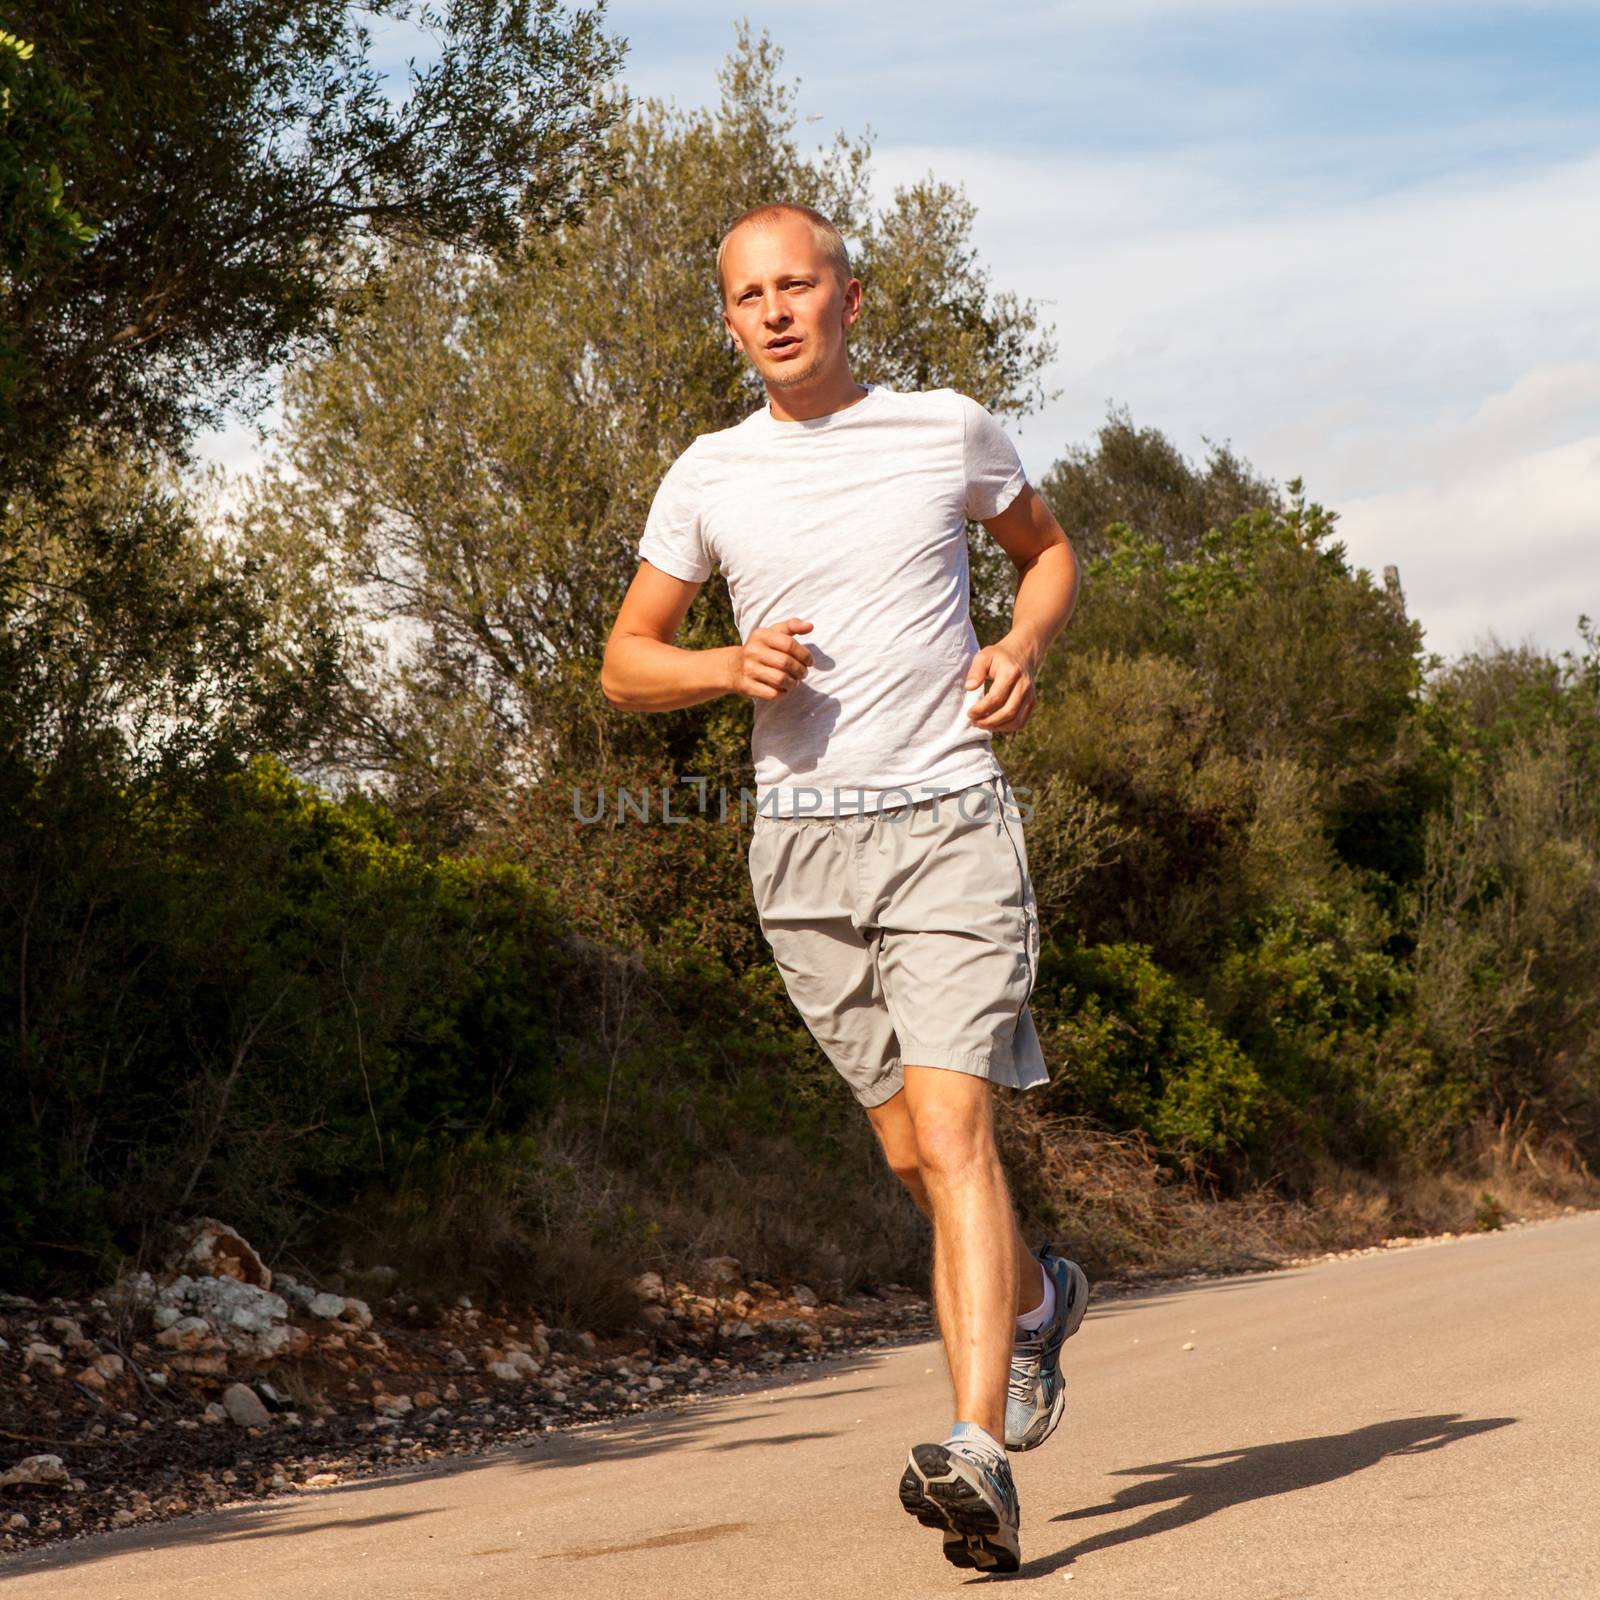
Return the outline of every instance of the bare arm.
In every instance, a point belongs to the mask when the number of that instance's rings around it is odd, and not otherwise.
[[[727,693],[741,693],[756,699],[775,699],[786,692],[810,670],[810,652],[792,636],[810,629],[813,624],[792,618],[775,626],[754,629],[745,644],[695,651],[672,643],[701,584],[676,578],[642,560],[609,635],[600,673],[602,691],[613,704],[629,710],[664,711],[695,705]]]
[[[1025,725],[1036,701],[1034,681],[1044,655],[1075,609],[1079,586],[1079,567],[1072,547],[1051,512],[1031,485],[1025,485],[1004,511],[983,524],[1019,568],[1020,580],[1014,603],[1012,627],[1002,640],[980,651],[972,661],[964,686],[969,689],[992,678],[989,690],[968,710],[969,721],[992,731],[1017,731]]]

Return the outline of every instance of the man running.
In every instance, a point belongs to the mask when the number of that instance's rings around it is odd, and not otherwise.
[[[854,381],[845,338],[862,305],[843,239],[827,218],[804,206],[772,203],[736,219],[716,257],[726,329],[764,382],[769,403],[736,427],[698,436],[661,479],[637,552],[642,559],[609,636],[600,681],[615,705],[665,712],[734,692],[752,698],[757,804],[748,859],[758,916],[793,1003],[870,1118],[891,1167],[933,1224],[934,1296],[954,1393],[955,1422],[944,1442],[914,1445],[898,1489],[906,1511],[943,1532],[945,1556],[957,1566],[1013,1572],[1019,1564],[1019,1505],[1005,1451],[1034,1449],[1054,1430],[1064,1406],[1061,1347],[1082,1321],[1089,1289],[1082,1269],[1047,1247],[1035,1256],[1021,1239],[993,1138],[991,1084],[1031,1088],[1048,1076],[1027,1002],[1036,978],[1039,932],[1021,822],[991,739],[1028,721],[1040,659],[1075,607],[1079,571],[1068,540],[1027,480],[1013,445],[983,406],[949,389],[907,394]],[[966,519],[980,520],[1020,569],[1010,633],[980,651],[970,619]],[[672,643],[694,597],[716,566],[728,581],[742,645],[690,651]]]

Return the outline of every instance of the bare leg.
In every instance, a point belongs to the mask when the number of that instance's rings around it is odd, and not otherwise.
[[[869,1113],[891,1166],[934,1223],[934,1294],[954,1391],[956,1419],[976,1422],[997,1439],[1003,1437],[1006,1386],[1016,1315],[1034,1309],[1043,1294],[1038,1266],[1019,1234],[994,1143],[991,1085],[984,1079],[941,1067],[907,1066],[903,1092]]]
[[[917,1148],[916,1133],[906,1095],[903,1089],[886,1102],[868,1109],[867,1115],[879,1139],[887,1163],[922,1212],[932,1220],[933,1214]],[[1042,1275],[1038,1262],[1013,1221],[1013,1248],[1017,1266],[1018,1285],[1015,1306],[1015,1315],[1025,1315],[1040,1306],[1044,1293]]]

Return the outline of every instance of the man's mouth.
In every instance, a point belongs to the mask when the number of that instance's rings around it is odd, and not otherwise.
[[[780,354],[792,349],[798,348],[800,341],[796,336],[784,335],[767,342],[766,348],[770,354]]]

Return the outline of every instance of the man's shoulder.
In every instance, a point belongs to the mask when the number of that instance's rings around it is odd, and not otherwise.
[[[762,425],[765,417],[765,406],[750,412],[738,422],[723,428],[706,430],[696,434],[684,454],[695,452],[703,456],[712,456],[728,448],[738,449],[758,439],[763,431]]]
[[[695,434],[688,443],[667,466],[665,477],[686,486],[700,481],[706,468],[736,456],[754,442],[755,434],[751,427],[752,417],[747,417],[738,423],[722,429],[707,430]]]
[[[905,404],[930,410],[950,410],[966,398],[960,392],[948,386],[915,390],[900,390],[888,389],[887,393],[896,397]]]
[[[963,405],[972,403],[967,397],[950,387],[915,390],[898,390],[885,387],[883,393],[889,409],[904,415],[912,415],[946,420],[958,416]]]
[[[884,423],[912,436],[929,440],[952,441],[959,447],[969,431],[978,426],[987,414],[980,402],[951,386],[918,390],[888,391],[879,414]]]
[[[852,427],[903,429],[908,425],[937,428],[942,432],[954,429],[958,438],[967,425],[968,413],[982,410],[978,402],[950,387],[916,390],[900,390],[873,384],[874,405],[857,419],[852,418]],[[762,458],[775,442],[769,411],[762,405],[727,427],[698,432],[677,459],[685,469],[739,463],[753,456]]]

